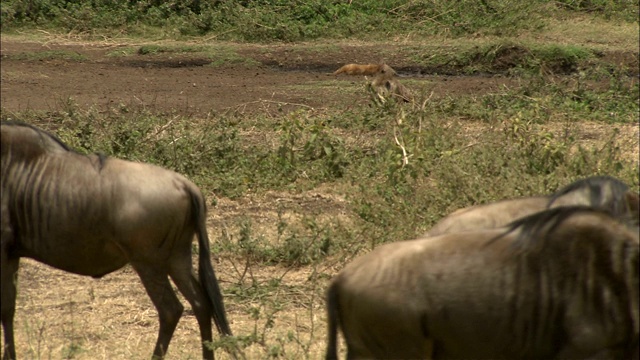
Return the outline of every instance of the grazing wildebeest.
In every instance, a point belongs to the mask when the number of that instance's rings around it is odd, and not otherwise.
[[[537,196],[505,200],[492,203],[472,206],[457,210],[439,221],[427,232],[421,237],[429,237],[447,233],[481,229],[498,228],[506,225],[515,220],[549,208],[562,206],[585,205],[608,210],[617,216],[629,216],[629,187],[623,182],[615,178],[607,176],[592,176],[574,182],[560,189],[550,196]]]
[[[4,359],[16,359],[13,330],[16,295],[16,280],[20,257],[27,257],[68,272],[100,278],[130,263],[138,274],[159,315],[159,333],[153,356],[159,358],[164,356],[183,309],[169,282],[169,276],[192,307],[198,323],[202,341],[212,341],[212,316],[219,333],[230,335],[231,331],[225,315],[222,297],[210,259],[210,247],[205,224],[206,204],[200,191],[193,183],[177,173],[155,166],[96,155],[82,155],[72,150],[54,136],[30,125],[4,121],[1,125],[1,301],[1,318],[4,334]],[[195,233],[198,239],[199,249],[198,279],[193,275],[191,245]],[[213,359],[214,353],[203,344],[203,358]]]
[[[337,359],[337,335],[340,328],[347,343],[347,359],[628,359],[637,354],[639,334],[639,230],[637,226],[620,220],[601,210],[588,207],[560,207],[537,213],[517,221],[507,228],[452,233],[429,238],[385,244],[351,262],[333,280],[327,292],[328,326],[328,343],[326,359]]]

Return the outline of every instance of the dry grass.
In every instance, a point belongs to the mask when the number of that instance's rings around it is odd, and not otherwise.
[[[152,353],[158,330],[157,314],[134,271],[129,267],[96,280],[59,271],[25,258],[21,263],[19,292],[15,326],[17,354],[23,359],[133,359],[148,358]],[[244,356],[249,359],[265,358],[268,348],[282,343],[284,358],[321,358],[324,350],[325,326],[324,300],[308,291],[308,280],[314,269],[306,268],[291,270],[275,267],[252,266],[252,280],[266,283],[273,278],[282,278],[280,290],[266,295],[263,299],[239,300],[227,295],[226,304],[232,330],[237,335],[248,335],[256,330],[265,332],[265,345],[254,344],[244,350]],[[198,326],[188,303],[180,297],[186,308],[172,339],[168,355],[170,359],[199,359],[201,355]],[[215,265],[223,289],[239,280],[231,260],[224,260]],[[263,316],[273,312],[270,328],[264,330],[267,321]],[[219,349],[215,358],[222,359],[233,358]],[[258,308],[262,316],[256,320],[250,314]]]

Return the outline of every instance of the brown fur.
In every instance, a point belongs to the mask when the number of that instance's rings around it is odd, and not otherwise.
[[[383,102],[389,96],[401,101],[409,102],[413,101],[413,95],[410,90],[398,81],[396,77],[398,73],[391,67],[383,62],[378,64],[368,64],[364,65],[358,64],[348,64],[343,66],[334,72],[334,75],[342,74],[353,75],[369,75],[374,76],[374,80],[367,85],[373,93],[377,101]]]
[[[372,75],[376,74],[379,70],[380,66],[376,64],[368,64],[364,65],[358,64],[348,64],[341,67],[332,74],[337,75],[341,74],[352,75]]]
[[[327,296],[329,326],[326,359],[337,359],[337,331],[342,330],[347,346],[347,359],[615,359],[631,358],[638,347],[638,290],[639,229],[621,222],[604,212],[584,207],[562,207],[541,212],[522,220],[510,229],[493,229],[449,234],[429,238],[385,244],[348,264],[331,282]]]
[[[447,233],[483,229],[489,229],[505,226],[513,221],[551,207],[585,205],[610,211],[617,217],[622,219],[638,217],[637,194],[627,194],[629,187],[621,181],[615,178],[604,176],[594,176],[578,180],[560,189],[555,193],[549,196],[540,196],[505,200],[487,204],[471,206],[463,209],[459,209],[440,220],[426,233],[422,237],[436,236]]]
[[[473,206],[457,210],[439,221],[426,233],[421,237],[430,237],[449,233],[473,230],[498,228],[506,225],[515,220],[535,213],[544,210],[549,202],[549,198],[545,196],[535,197],[512,199],[486,204]]]
[[[220,333],[231,335],[219,287],[210,258],[210,247],[206,227],[206,204],[200,190],[190,181],[181,175],[157,166],[94,155],[83,155],[71,150],[55,137],[32,126],[3,122],[1,126],[1,193],[1,295],[3,332],[5,337],[4,359],[16,359],[13,330],[17,284],[16,280],[20,258],[27,257],[68,272],[98,278],[117,270],[130,263],[139,276],[159,315],[160,329],[153,355],[158,358],[164,357],[176,326],[183,312],[183,307],[173,291],[169,277],[192,306],[203,342],[212,342],[212,317]],[[198,277],[193,273],[191,256],[194,234],[199,246]],[[213,351],[203,344],[203,359],[213,359]]]
[[[397,73],[390,67],[383,64],[380,69],[375,75],[374,79],[368,84],[369,89],[373,94],[375,101],[385,102],[388,97],[394,98],[396,101],[412,102],[414,99],[412,92],[397,79]]]
[[[380,74],[372,81],[371,85],[374,90],[377,97],[381,100],[387,97],[391,97],[399,101],[409,102],[413,102],[413,95],[411,91],[402,84],[400,82],[395,76],[390,76],[386,74]]]
[[[348,64],[341,67],[332,74],[337,75],[341,74],[352,75],[367,75],[371,76],[376,75],[380,73],[388,73],[395,74],[395,71],[389,66],[383,63],[378,64]]]

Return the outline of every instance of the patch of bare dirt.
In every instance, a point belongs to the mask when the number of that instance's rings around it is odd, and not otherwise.
[[[81,107],[139,106],[161,112],[175,112],[190,115],[237,109],[250,113],[265,110],[261,100],[281,105],[284,111],[303,106],[316,108],[349,106],[358,95],[351,96],[337,95],[335,89],[346,82],[358,84],[365,81],[362,77],[332,76],[332,72],[346,62],[368,63],[380,61],[380,50],[372,46],[341,46],[339,57],[319,51],[300,51],[284,45],[266,48],[259,46],[241,46],[237,52],[260,63],[254,66],[227,64],[212,67],[210,59],[197,54],[174,54],[168,53],[148,55],[135,54],[123,57],[109,56],[118,47],[43,44],[1,41],[1,106],[7,111],[41,110],[57,109],[70,98]],[[501,76],[435,76],[400,54],[386,57],[386,61],[399,71],[400,76],[409,77],[433,89],[435,98],[440,96],[490,92],[504,85],[516,85],[516,80]],[[79,61],[55,59],[35,60],[28,55],[46,51],[62,51],[83,56],[85,60]],[[629,63],[638,60],[621,53],[607,55],[615,62]],[[506,51],[496,60],[507,67],[517,51]]]

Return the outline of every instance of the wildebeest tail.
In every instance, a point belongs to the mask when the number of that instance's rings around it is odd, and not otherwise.
[[[206,207],[204,200],[199,192],[189,188],[189,190],[192,200],[192,205],[194,212],[194,216],[197,226],[197,233],[199,248],[199,280],[201,284],[205,289],[206,295],[209,299],[213,314],[213,319],[217,329],[221,334],[228,335],[232,335],[231,329],[227,320],[221,291],[210,258],[210,248],[205,221]]]
[[[327,321],[328,327],[327,338],[327,347],[325,359],[328,360],[337,360],[337,343],[338,329],[340,321],[339,316],[339,299],[337,282],[333,282],[327,291],[326,303],[327,309]]]

